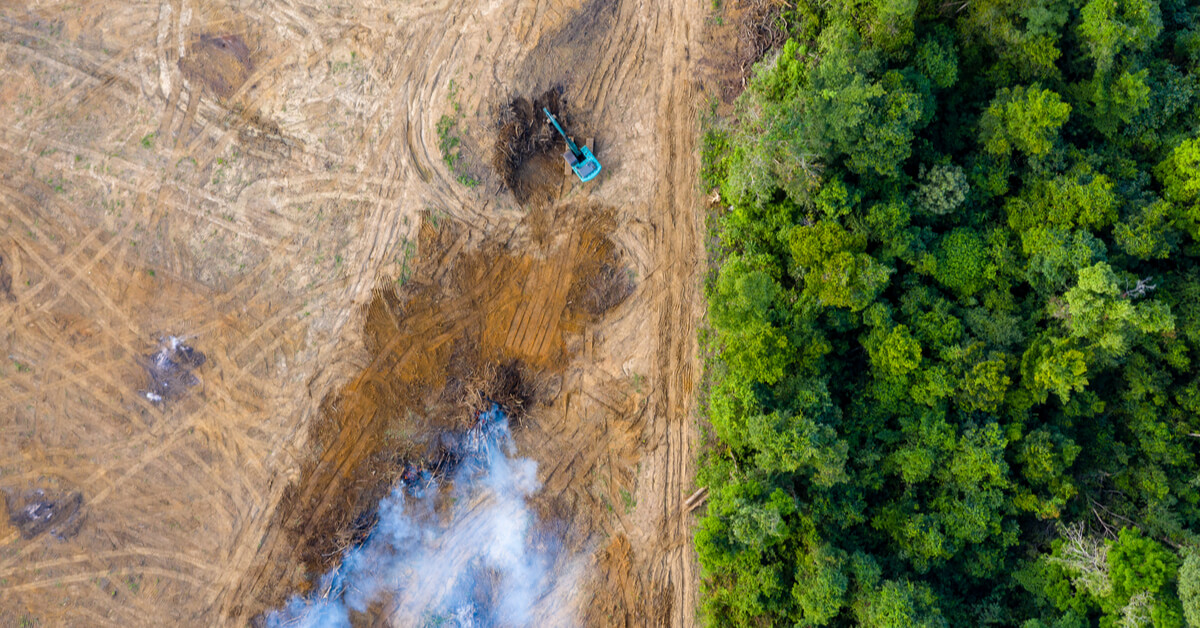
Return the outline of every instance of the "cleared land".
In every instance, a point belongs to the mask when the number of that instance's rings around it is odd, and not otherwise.
[[[537,459],[544,488],[536,498],[544,520],[562,524],[571,547],[592,557],[580,618],[586,625],[692,625],[697,579],[686,500],[693,488],[695,346],[703,252],[695,141],[702,75],[719,65],[705,41],[709,3],[700,1],[324,2],[273,0],[245,4],[176,1],[45,3],[0,8],[0,483],[14,511],[39,499],[63,509],[43,526],[0,519],[0,616],[37,625],[242,625],[306,586],[362,528],[361,518],[406,460],[430,455],[426,436],[462,417],[480,390],[518,393],[528,406],[516,435],[520,454]],[[571,182],[542,154],[520,160],[520,204],[494,169],[496,141],[515,98],[535,99],[551,90],[560,93],[562,113],[580,136],[595,136],[605,174],[587,187]],[[146,365],[168,336],[179,336],[206,357],[186,391],[156,403]]]

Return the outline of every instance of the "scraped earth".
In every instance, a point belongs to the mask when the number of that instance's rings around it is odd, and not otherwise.
[[[408,468],[440,465],[437,433],[462,427],[485,397],[521,410],[514,432],[518,453],[539,461],[536,510],[589,566],[577,620],[587,626],[692,625],[698,580],[687,497],[693,493],[695,341],[703,251],[695,143],[702,77],[721,53],[704,34],[711,4],[703,1],[541,0],[362,2],[271,0],[243,7],[218,2],[173,0],[155,4],[101,2],[0,7],[0,483],[9,516],[0,518],[0,615],[19,625],[247,625],[291,595],[302,593],[371,527],[372,506]],[[515,103],[544,103],[548,93],[577,139],[592,138],[605,172],[587,185],[564,174],[552,135],[529,144],[508,173],[495,153]]]

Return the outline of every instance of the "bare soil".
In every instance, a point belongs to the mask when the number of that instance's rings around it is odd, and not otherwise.
[[[728,64],[709,26],[711,4],[702,0],[530,0],[373,2],[273,0],[247,5],[201,0],[133,4],[102,0],[84,3],[0,3],[0,479],[9,516],[0,517],[0,616],[17,624],[85,626],[244,625],[291,594],[300,593],[370,526],[372,505],[409,465],[435,466],[445,451],[435,435],[463,424],[485,396],[523,408],[515,435],[519,454],[537,459],[543,489],[534,497],[544,524],[558,527],[570,548],[592,558],[578,621],[587,626],[692,626],[698,578],[685,499],[693,492],[695,343],[703,249],[695,144],[705,76]],[[565,175],[551,140],[521,150],[510,176],[493,161],[506,110],[525,98],[530,110],[552,92],[573,135],[594,138],[604,174],[586,186]],[[437,128],[441,117],[452,116],[462,155],[452,166],[442,155]],[[205,360],[170,352],[166,375],[148,368],[174,336]]]

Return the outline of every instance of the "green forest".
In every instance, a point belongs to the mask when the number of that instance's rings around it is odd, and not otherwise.
[[[1200,626],[1200,309],[1200,3],[1189,0],[812,0],[790,3],[778,17],[788,39],[759,62],[730,112],[705,123],[701,184],[721,200],[709,218],[708,320],[700,342],[707,359],[703,406],[708,443],[698,473],[710,496],[695,539],[702,570],[701,622],[710,626],[1013,626],[1034,627]]]

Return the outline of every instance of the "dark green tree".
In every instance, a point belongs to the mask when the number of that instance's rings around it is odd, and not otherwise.
[[[721,192],[710,222],[714,271],[705,277],[709,322],[702,335],[706,378],[701,389],[707,441],[697,478],[710,492],[695,538],[703,576],[702,621],[709,626],[868,626],[1177,627],[1200,619],[1200,473],[1200,62],[1200,9],[1185,0],[974,0],[950,3],[880,0],[799,0],[778,14],[789,41],[760,60],[728,118],[708,125],[702,146],[704,188]]]

